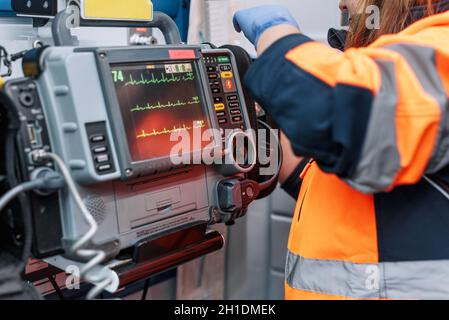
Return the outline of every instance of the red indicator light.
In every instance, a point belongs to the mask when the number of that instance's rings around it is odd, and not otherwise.
[[[233,91],[234,89],[234,81],[233,83],[232,79],[227,79],[225,82],[225,87],[227,90],[228,91]]]
[[[195,51],[193,50],[169,50],[169,55],[170,59],[194,59],[196,58]]]
[[[136,28],[136,30],[135,28],[136,32],[141,33],[147,33],[148,32],[148,28]]]

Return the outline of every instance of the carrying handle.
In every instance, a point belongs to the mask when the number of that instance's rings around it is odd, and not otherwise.
[[[164,36],[167,44],[179,44],[182,42],[179,30],[176,24],[171,17],[164,13],[155,11],[153,17],[153,21],[138,22],[128,21],[100,20],[88,20],[80,19],[80,26],[85,27],[110,27],[131,28],[135,27],[144,28],[156,28],[160,29]],[[58,13],[55,18],[52,25],[52,35],[54,40],[55,46],[75,46],[74,38],[71,34],[71,29],[69,25],[70,20],[73,20],[75,10],[81,10],[76,6],[71,6],[71,10],[64,10]]]

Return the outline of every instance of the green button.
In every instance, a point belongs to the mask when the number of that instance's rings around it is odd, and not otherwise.
[[[228,63],[230,62],[230,58],[227,56],[220,56],[222,57],[218,57],[218,62],[221,63]]]

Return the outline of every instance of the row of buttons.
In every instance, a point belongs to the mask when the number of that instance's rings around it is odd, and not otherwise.
[[[231,64],[227,61],[222,61],[223,63],[216,65],[207,65],[206,68],[208,73],[209,83],[213,95],[214,105],[219,125],[225,125],[231,121],[234,123],[243,121],[243,117],[242,117],[238,95],[234,94],[236,90],[236,85],[234,79],[234,75]],[[215,61],[206,61],[209,63],[213,63]],[[228,106],[228,112],[226,110]],[[225,95],[229,93],[226,97]]]
[[[226,114],[224,111],[226,106],[222,103],[217,103],[219,104],[215,104],[215,108],[216,112],[219,122],[219,124],[225,124],[228,122],[226,118]],[[241,106],[237,103],[233,103],[235,104],[233,105],[238,107],[238,109],[230,109],[230,113],[232,117],[231,119],[233,123],[238,122],[242,122],[243,120],[239,106]]]
[[[222,72],[219,74],[215,72],[211,73],[208,74],[209,81],[210,80],[214,80],[220,78],[220,77],[224,79],[229,79],[233,78],[234,75],[233,74],[231,71],[226,71],[228,72]]]
[[[209,83],[211,88],[212,93],[215,95],[220,94],[222,90],[220,85],[221,83],[219,79],[217,72],[216,74],[217,68],[213,66],[208,66],[207,68],[208,72],[208,76],[210,81]]]
[[[241,112],[240,105],[238,101],[238,96],[233,94],[234,95],[228,95],[226,98],[231,115],[231,121],[234,123],[243,122],[243,117],[241,116]],[[214,97],[214,106],[217,113],[218,121],[220,125],[224,125],[228,123],[228,119],[224,111],[226,108],[222,97]],[[212,93],[216,94],[221,92],[221,90],[217,88],[212,88]]]
[[[212,94],[216,95],[221,93],[221,81],[217,79],[219,78],[217,73],[218,69],[216,66],[209,66],[208,65],[207,70],[209,77],[210,82],[209,83],[211,88]],[[223,98],[215,96],[214,99],[214,107],[217,115],[218,121],[220,125],[226,124],[227,120],[226,117],[225,108],[226,108],[223,102]]]
[[[110,157],[108,153],[107,154],[108,150],[107,146],[102,145],[104,146],[97,146],[92,149],[92,150],[95,155],[94,160],[95,158],[96,167],[97,171],[101,172],[105,172],[111,170],[113,166],[109,163],[110,161]],[[98,143],[105,142],[105,136],[101,135],[96,135],[91,137],[91,142],[94,143]]]
[[[228,92],[234,91],[235,89],[235,85],[233,80],[231,79],[229,79],[225,81],[225,84],[226,88],[225,93]],[[221,88],[219,87],[214,87],[218,85],[217,84],[211,82],[210,85],[212,87],[211,90],[214,95],[219,94],[222,92]],[[236,95],[235,98],[236,101],[238,99]]]
[[[234,103],[229,103],[228,105],[231,110],[231,114],[241,114],[240,104],[236,102],[232,102]],[[215,111],[221,111],[225,110],[225,104],[223,103],[214,103]]]
[[[90,136],[91,148],[97,172],[101,174],[107,173],[113,169],[113,167],[109,153],[108,143],[105,135],[101,134],[95,134]]]
[[[224,72],[228,72],[232,71],[232,69],[231,65],[227,64],[224,64],[219,66],[220,71]],[[208,73],[216,72],[218,71],[217,67],[213,66],[208,66],[207,69]]]
[[[234,101],[229,103],[228,105],[230,109],[230,113],[232,117],[232,119],[231,117],[233,123],[240,122],[244,121],[243,120],[240,103],[235,101],[239,98],[236,96],[228,96],[228,101]]]

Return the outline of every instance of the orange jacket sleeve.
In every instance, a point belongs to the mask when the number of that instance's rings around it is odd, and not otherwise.
[[[367,48],[350,49],[343,53],[339,52],[302,35],[291,35],[277,42],[255,62],[246,78],[247,86],[259,102],[277,121],[289,138],[296,153],[315,158],[322,169],[337,175],[359,190],[367,193],[387,191],[399,185],[415,184],[426,174],[436,173],[449,164],[449,68],[449,12],[422,20],[399,34],[384,36]]]

